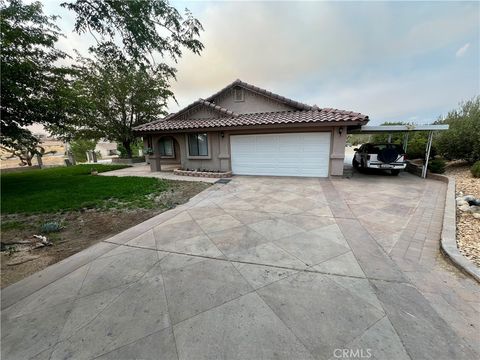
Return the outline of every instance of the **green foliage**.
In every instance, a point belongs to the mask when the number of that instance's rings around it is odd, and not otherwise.
[[[58,65],[58,61],[68,56],[54,47],[61,35],[58,28],[54,23],[56,17],[43,15],[41,2],[34,2],[30,4],[24,4],[19,0],[12,0],[7,3],[0,1],[1,77],[1,90],[0,115],[1,133],[0,140],[3,146],[18,150],[25,147],[27,143],[30,149],[35,148],[35,140],[30,132],[24,128],[34,123],[50,124],[62,122],[66,116],[66,109],[70,107],[71,98],[68,91],[69,83],[67,76],[69,70]]]
[[[86,152],[88,151],[92,151],[95,149],[97,142],[94,140],[79,139],[72,141],[70,144],[70,149],[72,152],[76,161],[81,162],[83,162],[87,161],[87,157]]]
[[[448,160],[464,160],[470,163],[474,163],[480,159],[480,95],[470,100],[462,103],[459,109],[450,111],[446,117],[436,122],[438,124],[449,124],[449,130],[440,132],[436,137],[435,144],[440,154]]]
[[[472,174],[472,176],[476,178],[480,178],[480,161],[478,161],[474,163],[470,170]]]
[[[154,178],[91,176],[91,165],[78,165],[76,166],[52,168],[5,174],[0,176],[2,189],[1,206],[3,214],[14,213],[52,213],[64,211],[78,210],[86,208],[151,208],[159,205],[153,200],[157,195],[170,188],[171,184],[167,181]],[[104,165],[98,164],[94,166],[99,172],[103,172],[128,167],[120,165]]]
[[[194,18],[189,10],[185,9],[184,17],[166,0],[133,0],[123,1],[101,0],[75,0],[64,2],[62,6],[76,13],[75,25],[74,30],[80,34],[88,32],[92,33],[100,46],[120,40],[123,45],[123,52],[137,64],[143,63],[148,64],[152,63],[152,53],[157,53],[161,56],[169,55],[175,62],[182,56],[182,48],[186,48],[197,54],[203,49],[203,45],[198,39],[202,26],[198,20]]]
[[[41,225],[41,233],[46,234],[57,232],[61,231],[63,228],[60,223],[56,222],[48,222]]]
[[[131,155],[134,157],[139,156],[139,150],[142,149],[143,151],[143,143],[140,139],[136,139],[131,145]],[[124,146],[122,144],[118,144],[117,146],[117,150],[119,153],[119,157],[122,158],[128,158],[128,153]]]
[[[424,159],[425,157],[426,146],[428,141],[428,132],[419,131],[421,132],[408,132],[407,155],[408,159],[416,159],[420,158]],[[397,133],[392,133],[391,142],[395,144],[403,144],[404,140],[404,133],[399,132]],[[384,143],[388,141],[388,134],[384,133],[372,135],[372,142]],[[412,125],[404,122],[386,122],[380,125],[382,126],[391,125]],[[436,148],[433,142],[430,154],[430,158],[434,158],[437,153]]]
[[[445,172],[446,162],[441,158],[437,158],[430,160],[428,164],[428,170],[433,173],[436,173],[441,174]]]
[[[106,45],[95,50],[92,59],[79,58],[78,75],[75,82],[75,91],[85,106],[72,117],[71,121],[59,127],[50,127],[51,132],[64,136],[72,136],[84,138],[101,138],[116,142],[124,147],[127,159],[132,157],[132,144],[136,138],[133,132],[133,128],[159,118],[164,115],[168,99],[173,96],[168,81],[174,75],[170,68],[160,65],[152,68],[139,65],[125,57],[114,45]]]
[[[345,141],[353,146],[359,145],[370,142],[371,135],[367,134],[351,134],[347,135],[347,141]]]

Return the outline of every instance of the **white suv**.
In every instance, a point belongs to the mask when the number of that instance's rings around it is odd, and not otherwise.
[[[352,164],[355,168],[365,169],[369,168],[374,169],[390,170],[392,175],[398,175],[399,171],[406,168],[406,155],[401,145],[385,143],[377,144],[371,143],[367,143],[358,148],[354,149],[355,153]]]

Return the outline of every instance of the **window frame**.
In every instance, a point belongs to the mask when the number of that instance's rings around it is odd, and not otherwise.
[[[175,146],[174,139],[170,137],[161,137],[159,141],[159,154],[161,158],[175,158]],[[172,154],[170,155],[166,154],[162,154],[162,141],[170,141],[171,143]],[[164,146],[163,145],[163,150],[165,150]]]
[[[239,87],[233,89],[233,101],[236,102],[244,102],[245,100],[245,93],[243,88]],[[236,95],[237,93],[238,90],[241,94],[241,99],[237,99]]]
[[[206,132],[195,132],[193,133],[187,133],[186,136],[186,141],[187,157],[190,159],[210,159],[211,157],[211,151],[209,134]],[[196,135],[197,147],[198,152],[200,150],[198,144],[198,135],[205,135],[206,143],[207,141],[206,146],[207,154],[205,155],[192,155],[190,152],[190,136],[195,135]]]

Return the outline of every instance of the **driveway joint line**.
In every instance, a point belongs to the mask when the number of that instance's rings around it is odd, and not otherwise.
[[[70,339],[74,336],[81,330],[92,323],[95,320],[115,302],[123,293],[132,287],[142,279],[143,279],[148,272],[154,268],[157,264],[161,262],[161,259],[155,262],[141,277],[134,281],[128,284],[124,285],[125,289],[118,294],[99,312],[89,321],[83,325],[74,332],[68,337],[60,341],[58,341],[54,344],[54,348],[50,357],[50,360],[59,344],[66,341]],[[117,288],[123,286],[121,285],[116,287],[112,287],[111,289]],[[59,337],[62,336],[60,332]],[[106,289],[102,291],[107,291]],[[67,320],[66,318],[65,324]],[[163,281],[163,275],[162,278]],[[89,294],[92,295],[94,294]]]
[[[236,263],[242,264],[263,266],[268,267],[295,271],[300,272],[316,273],[321,274],[330,275],[349,278],[360,279],[365,279],[365,278],[377,281],[389,282],[390,283],[407,284],[412,285],[403,281],[377,278],[373,277],[368,277],[365,273],[365,277],[356,276],[333,273],[316,270],[313,269],[289,267],[280,265],[275,265],[245,261],[226,258],[220,258],[204,255],[193,254],[180,252],[176,251],[166,250],[159,250],[148,248],[141,248],[146,250],[163,252],[171,254],[193,257],[203,258],[206,260],[213,260]],[[133,247],[138,248],[134,245],[128,245],[124,244],[119,246]]]

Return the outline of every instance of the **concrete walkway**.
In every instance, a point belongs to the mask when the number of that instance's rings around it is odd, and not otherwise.
[[[402,174],[398,177],[357,175],[352,179],[324,180],[312,179],[236,177],[227,185],[216,184],[184,205],[156,217],[5,289],[2,294],[2,359],[321,359],[356,358],[361,354],[372,359],[471,359],[479,357],[479,286],[444,261],[437,253],[445,184]]]

